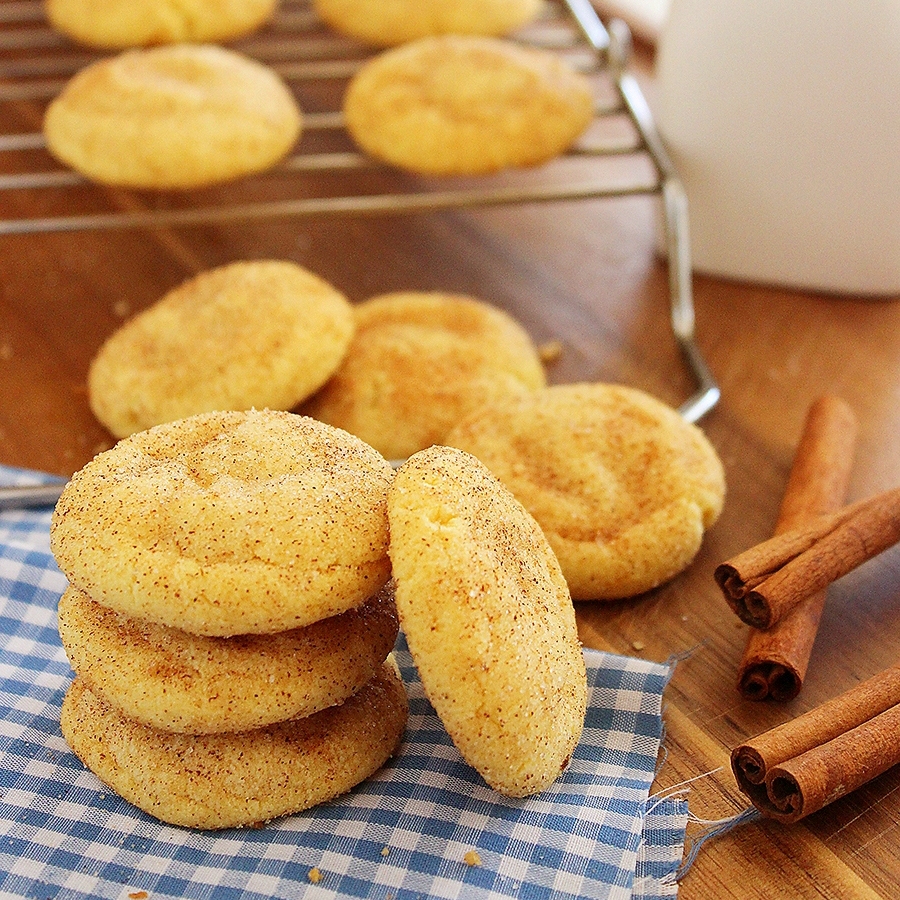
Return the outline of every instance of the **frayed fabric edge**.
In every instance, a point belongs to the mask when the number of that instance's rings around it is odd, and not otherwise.
[[[756,821],[761,818],[761,813],[756,808],[751,806],[734,816],[712,822],[704,831],[686,841],[686,850],[684,856],[675,876],[677,882],[681,881],[687,874],[701,851],[709,841],[724,835],[743,825]]]
[[[685,850],[681,864],[674,874],[674,882],[679,882],[686,876],[702,850],[710,841],[722,836],[746,824],[759,820],[762,816],[758,809],[751,806],[732,816],[716,820],[702,819],[689,811],[688,820],[693,823],[707,826],[702,832],[685,840]],[[687,799],[691,783],[721,771],[721,766],[651,796],[649,799],[661,802],[668,799]],[[690,658],[703,646],[703,641],[693,647],[671,656],[666,663],[669,669],[669,674],[666,680],[667,685],[674,676],[678,663]],[[658,775],[665,763],[668,754],[664,747],[665,729],[665,719],[662,715],[663,727],[660,744],[660,757],[657,763],[656,774]]]

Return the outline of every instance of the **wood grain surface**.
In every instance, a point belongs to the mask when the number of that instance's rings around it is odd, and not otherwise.
[[[217,226],[0,236],[0,463],[69,475],[113,442],[88,409],[85,380],[90,358],[116,326],[192,274],[239,258],[291,259],[322,275],[355,301],[392,289],[454,290],[487,299],[514,314],[538,341],[560,340],[564,352],[551,370],[551,382],[612,381],[639,387],[677,406],[693,389],[669,329],[667,269],[656,253],[657,198],[641,196],[422,214],[287,218]],[[814,295],[696,276],[694,282],[699,344],[722,388],[722,402],[700,423],[724,460],[729,485],[725,509],[689,570],[658,590],[628,602],[578,605],[578,618],[585,645],[658,660],[680,659],[665,697],[666,751],[655,791],[688,783],[691,813],[705,821],[730,817],[746,808],[727,766],[734,745],[829,698],[897,661],[900,630],[900,550],[890,550],[832,586],[803,692],[791,704],[755,704],[739,697],[734,680],[748,632],[720,597],[711,577],[715,564],[771,534],[806,408],[823,391],[836,392],[850,403],[860,420],[859,443],[847,498],[851,500],[900,484],[900,306],[896,301]],[[900,771],[894,770],[795,827],[750,823],[708,843],[681,884],[681,898],[841,898],[896,897],[900,871]],[[26,191],[0,192],[0,217],[199,203],[195,196],[167,198],[80,187],[45,195]],[[0,104],[2,132],[32,132],[40,120],[41,102]],[[37,150],[0,156],[3,174],[51,164]],[[275,198],[304,190],[302,177],[274,175],[255,191]],[[335,190],[352,189],[355,176],[335,176]],[[203,193],[238,195],[246,188],[235,185]],[[705,826],[691,823],[689,837]],[[383,173],[364,177],[392,181]]]

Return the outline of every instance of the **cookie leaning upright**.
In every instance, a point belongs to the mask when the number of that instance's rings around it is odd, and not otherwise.
[[[241,261],[203,272],[173,289],[156,303],[130,320],[107,339],[92,361],[88,376],[89,402],[94,415],[118,438],[153,426],[203,412],[257,408],[289,410],[320,387],[337,368],[350,343],[355,327],[351,304],[335,288],[308,270],[286,260]]]
[[[586,674],[572,603],[559,566],[538,525],[512,495],[471,455],[450,448],[434,447],[414,455],[398,470],[387,501],[391,533],[390,551],[395,577],[398,614],[427,695],[461,754],[493,788],[509,796],[526,796],[547,788],[563,771],[582,733],[586,707]]]
[[[300,137],[302,114],[289,88],[271,68],[234,51],[216,45],[178,44],[131,51],[91,64],[73,77],[48,108],[42,125],[48,149],[55,157],[91,180],[114,185],[137,188],[190,188],[214,184],[268,169],[285,156]]]
[[[475,175],[544,163],[566,150],[588,126],[595,112],[591,83],[551,51],[523,46],[499,38],[448,35],[421,39],[384,52],[366,63],[352,80],[343,99],[348,132],[364,151],[383,161],[417,173],[437,175]]]
[[[390,465],[363,441],[313,420],[285,412],[253,411],[202,414],[132,435],[90,462],[72,477],[56,507],[51,524],[51,549],[68,580],[98,602],[123,614],[209,636],[266,633],[300,627],[357,606],[377,592],[390,576],[386,495],[393,475]]]

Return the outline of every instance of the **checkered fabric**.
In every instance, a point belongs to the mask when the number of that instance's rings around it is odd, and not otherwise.
[[[560,900],[567,898],[663,898],[677,895],[674,875],[682,855],[688,806],[684,800],[649,798],[661,735],[661,696],[670,674],[668,666],[586,650],[591,695],[584,735],[568,769],[552,788],[532,798],[512,800],[494,793],[461,758],[423,694],[416,670],[401,638],[396,654],[410,698],[410,722],[402,750],[380,773],[343,798],[257,829],[202,832],[167,826],[142,813],[102,785],[68,749],[59,731],[59,710],[71,673],[56,630],[55,609],[65,583],[48,550],[49,509],[0,512],[0,898],[202,898],[254,900],[345,897],[378,900],[513,898]],[[38,475],[0,466],[0,483],[32,483]],[[466,864],[468,851],[476,851],[481,864]]]

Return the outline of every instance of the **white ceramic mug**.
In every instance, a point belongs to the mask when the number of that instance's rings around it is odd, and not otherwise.
[[[688,192],[694,269],[711,274],[819,291],[885,296],[900,295],[900,0],[673,0],[658,43],[656,112],[659,129]]]

